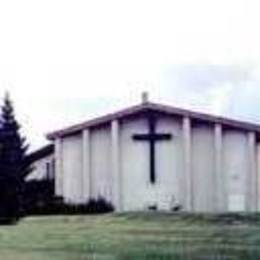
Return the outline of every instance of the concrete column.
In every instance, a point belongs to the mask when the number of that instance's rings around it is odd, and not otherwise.
[[[90,133],[89,129],[84,129],[82,133],[82,192],[83,190],[82,195],[84,201],[88,201],[92,196],[91,173],[90,153]]]
[[[193,210],[193,187],[192,168],[191,147],[191,119],[188,117],[184,117],[183,120],[183,132],[184,152],[184,170],[185,186],[185,190],[182,192],[185,192],[186,198],[186,208],[189,212]]]
[[[257,160],[256,150],[257,152],[256,145],[256,134],[253,132],[249,132],[248,135],[248,156],[249,154],[248,160],[249,172],[248,170],[246,186],[247,188],[246,195],[246,207],[248,211],[256,211],[257,209]]]
[[[118,211],[122,210],[122,195],[121,191],[122,187],[120,170],[120,151],[119,130],[119,124],[118,120],[114,120],[111,124],[111,139],[112,159],[112,195],[113,203],[115,207],[115,210]]]
[[[214,194],[214,210],[217,212],[223,212],[227,210],[227,205],[226,184],[226,178],[225,174],[223,170],[223,132],[222,125],[217,123],[216,122],[214,129],[214,140],[215,162],[215,187]]]
[[[59,196],[63,196],[63,177],[64,179],[63,173],[62,154],[62,140],[61,138],[57,138],[54,143],[55,149],[55,195]]]

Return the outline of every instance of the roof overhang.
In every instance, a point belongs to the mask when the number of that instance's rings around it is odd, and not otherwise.
[[[47,145],[29,154],[28,153],[27,160],[31,163],[32,163],[46,157],[51,155],[54,154],[54,145],[52,144],[48,144],[50,145]]]
[[[56,131],[47,134],[47,138],[50,140],[76,134],[87,128],[96,127],[110,122],[114,120],[120,120],[134,115],[138,113],[148,111],[152,111],[166,114],[174,116],[188,117],[192,119],[210,123],[217,123],[221,124],[226,127],[238,129],[248,131],[252,131],[260,133],[260,125],[252,123],[231,119],[226,118],[198,112],[182,109],[170,106],[147,102],[139,105],[133,106],[123,110],[100,117],[78,124]]]

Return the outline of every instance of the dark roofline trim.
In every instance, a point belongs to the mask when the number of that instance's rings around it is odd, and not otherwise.
[[[50,145],[47,145],[31,153],[27,156],[28,161],[31,163],[32,163],[45,157],[50,155],[54,153],[54,145],[52,144],[48,144]]]
[[[146,103],[130,107],[123,110],[100,117],[78,124],[47,134],[47,138],[50,140],[75,134],[81,131],[86,128],[93,127],[108,123],[113,120],[117,119],[121,119],[129,116],[136,113],[147,110],[153,110],[158,112],[165,113],[171,115],[175,115],[183,117],[190,117],[191,119],[195,119],[211,123],[218,123],[223,125],[227,127],[260,133],[260,125],[243,121],[236,120],[222,117],[218,116],[214,116],[209,114],[197,112],[165,105],[154,103]]]

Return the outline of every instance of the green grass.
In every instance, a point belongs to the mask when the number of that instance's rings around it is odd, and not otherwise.
[[[99,216],[74,216],[30,217],[24,219],[14,226],[0,226],[0,258],[5,260],[18,259],[24,260],[63,259],[73,260],[80,259],[125,259],[150,259],[154,260],[161,259],[250,259],[260,259],[260,216],[250,215],[243,216],[238,219],[227,216],[220,217],[199,215],[195,216],[185,215],[175,215],[159,213],[155,214],[149,213],[133,213],[129,214],[115,214]]]

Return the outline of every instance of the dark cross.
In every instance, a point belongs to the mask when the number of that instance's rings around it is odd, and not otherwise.
[[[156,133],[156,119],[154,115],[150,114],[149,116],[148,114],[148,119],[149,133],[147,134],[137,134],[133,135],[133,139],[137,141],[147,141],[149,142],[150,154],[150,179],[151,183],[155,183],[156,179],[155,172],[156,167],[155,164],[155,145],[157,141],[170,140],[172,136],[171,134],[161,133]]]

